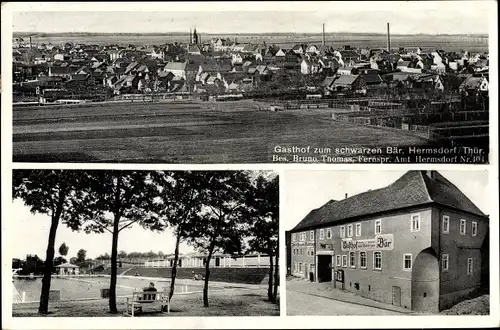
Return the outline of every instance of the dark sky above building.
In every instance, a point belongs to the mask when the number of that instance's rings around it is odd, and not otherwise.
[[[253,33],[276,32],[321,33],[321,24],[326,23],[326,32],[361,32],[386,33],[386,22],[391,22],[391,33],[396,34],[487,34],[489,30],[489,20],[492,10],[496,11],[496,3],[491,1],[451,1],[409,2],[309,2],[245,2],[241,3],[227,2],[217,2],[199,3],[192,2],[176,3],[123,3],[119,5],[106,3],[65,4],[63,9],[58,3],[33,4],[11,3],[13,12],[12,21],[13,31],[24,32],[96,32],[139,33],[188,32],[190,27],[195,26],[203,33]]]

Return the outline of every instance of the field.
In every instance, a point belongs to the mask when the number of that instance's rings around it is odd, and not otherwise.
[[[333,121],[330,117],[333,109],[294,110],[283,112],[274,112],[259,110],[259,104],[253,101],[207,102],[176,101],[167,103],[114,103],[59,107],[53,106],[13,109],[13,160],[23,162],[127,162],[146,163],[150,162],[169,163],[266,163],[275,161],[276,147],[308,147],[312,148],[410,146],[427,144],[426,140],[410,133],[389,129],[368,127]]]
[[[442,49],[446,51],[458,51],[462,49],[474,52],[488,52],[488,36],[438,35],[391,35],[391,42],[392,48],[404,47],[408,49],[415,49],[420,46],[425,50]],[[109,35],[77,35],[33,37],[32,41],[36,43],[49,43],[58,44],[69,42],[105,45],[109,44],[136,45],[159,45],[168,42],[185,42],[189,40],[189,34],[159,35]],[[251,43],[260,44],[264,41],[268,44],[275,44],[286,49],[298,43],[320,44],[322,38],[320,34],[231,34],[218,35],[202,34],[202,40],[207,41],[215,37],[236,39],[240,43]],[[385,48],[387,40],[385,35],[371,35],[339,33],[326,33],[326,43],[337,49],[347,44],[357,48]]]

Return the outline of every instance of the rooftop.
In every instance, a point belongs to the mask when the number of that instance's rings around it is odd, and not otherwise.
[[[386,187],[369,191],[338,201],[331,200],[319,208],[313,210],[298,224],[293,228],[292,232],[338,222],[346,222],[351,219],[422,205],[435,203],[470,213],[480,217],[487,217],[473,202],[454,185],[443,176],[435,171],[409,171],[393,183]],[[428,176],[428,172],[432,173],[433,177]]]

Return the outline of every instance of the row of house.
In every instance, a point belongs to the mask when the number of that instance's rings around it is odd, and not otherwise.
[[[326,45],[297,44],[288,49],[276,45],[256,44],[240,44],[235,41],[217,38],[202,44],[196,37],[196,43],[167,43],[161,46],[125,47],[117,45],[105,46],[67,43],[59,46],[41,44],[24,48],[20,42],[13,50],[15,83],[26,82],[26,75],[20,72],[42,64],[47,70],[38,73],[35,79],[42,86],[53,78],[55,84],[70,82],[74,84],[96,84],[112,90],[114,94],[122,94],[142,92],[178,92],[221,93],[249,91],[264,82],[272,80],[275,73],[281,72],[326,77],[318,86],[328,93],[347,89],[355,91],[381,86],[386,80],[385,75],[392,74],[392,79],[400,81],[412,80],[412,85],[430,85],[439,91],[447,88],[441,77],[450,72],[473,75],[481,80],[479,87],[487,90],[488,54],[448,53],[440,50],[425,52],[419,48],[414,51],[401,50],[391,53],[378,49],[356,49],[347,45],[338,50]],[[473,78],[463,85],[469,87],[477,84]]]

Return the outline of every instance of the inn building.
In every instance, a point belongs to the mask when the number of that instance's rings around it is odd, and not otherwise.
[[[452,306],[487,283],[489,276],[489,219],[468,197],[437,171],[409,171],[389,186],[380,189],[368,191],[339,201],[333,200],[312,211],[290,231],[291,274],[309,281],[322,282],[331,282],[335,288],[352,292],[371,299],[417,311],[435,313]]]

